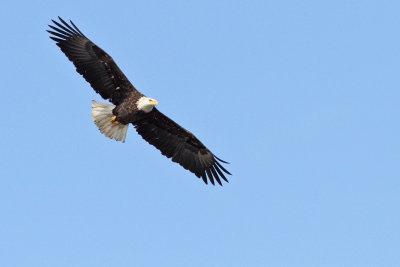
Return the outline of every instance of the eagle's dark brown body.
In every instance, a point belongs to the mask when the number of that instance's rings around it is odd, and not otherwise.
[[[139,120],[144,118],[147,114],[145,112],[138,110],[136,103],[143,95],[139,92],[137,90],[133,91],[120,103],[120,105],[119,103],[113,111],[113,114],[117,117],[117,121],[122,122],[120,123],[126,124],[133,123]]]
[[[60,23],[52,20],[55,26],[49,25],[54,31],[47,31],[54,36],[49,37],[54,40],[68,58],[75,65],[77,72],[81,74],[97,93],[114,104],[116,106],[112,112],[116,117],[117,121],[123,124],[127,124],[132,123],[136,130],[146,141],[160,150],[163,155],[171,159],[200,178],[201,177],[206,184],[208,179],[214,185],[216,180],[222,186],[221,179],[228,181],[223,173],[230,174],[219,162],[227,163],[218,158],[197,139],[194,135],[154,108],[148,113],[138,110],[136,103],[143,96],[129,81],[110,56],[87,38],[83,34],[70,20],[71,26],[59,17]]]

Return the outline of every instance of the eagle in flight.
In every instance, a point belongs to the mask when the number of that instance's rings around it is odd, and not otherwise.
[[[207,184],[208,180],[215,186],[215,181],[222,186],[221,178],[228,183],[225,173],[231,175],[220,163],[227,163],[216,156],[198,139],[191,133],[163,114],[155,106],[159,104],[155,99],[144,96],[131,83],[109,55],[85,36],[75,25],[71,20],[69,24],[59,17],[60,22],[52,20],[55,25],[49,25],[50,38],[55,41],[57,45],[61,50],[75,66],[78,73],[82,75],[95,91],[100,94],[102,98],[109,100],[112,104],[92,101],[92,118],[99,129],[105,136],[118,141],[125,142],[127,132],[129,124],[133,125],[137,132],[146,141],[158,149],[165,156],[201,178]]]

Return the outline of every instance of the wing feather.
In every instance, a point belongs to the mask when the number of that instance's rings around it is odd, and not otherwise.
[[[214,167],[220,176],[227,182],[228,182],[227,178],[225,176],[221,171],[218,166],[219,165],[215,165]]]
[[[222,183],[219,177],[218,176],[218,175],[215,170],[213,165],[212,167],[211,165],[210,169],[216,181],[222,186]]]

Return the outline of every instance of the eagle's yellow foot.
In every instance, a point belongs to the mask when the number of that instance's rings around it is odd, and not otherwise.
[[[112,121],[113,126],[115,126],[121,123],[118,121],[116,121],[116,116],[112,116],[110,119],[111,123]]]

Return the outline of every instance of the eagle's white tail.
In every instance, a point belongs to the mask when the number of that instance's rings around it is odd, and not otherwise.
[[[112,123],[112,119],[113,115],[112,110],[116,107],[113,105],[99,102],[92,100],[92,118],[99,129],[104,135],[112,139],[119,141],[125,142],[127,132],[129,124],[123,124],[121,123],[116,125]]]

